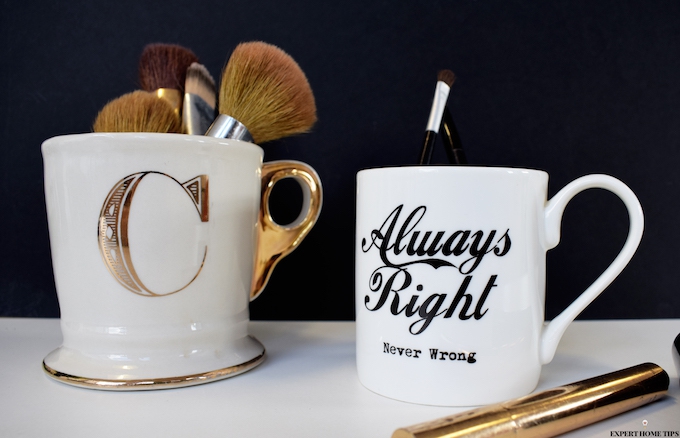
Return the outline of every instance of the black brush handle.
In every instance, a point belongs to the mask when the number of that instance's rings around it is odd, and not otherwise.
[[[672,345],[672,354],[678,375],[680,375],[680,334],[678,334],[678,335],[675,339]]]
[[[433,147],[437,137],[437,133],[433,131],[427,130],[425,132],[425,136],[421,153],[419,160],[419,165],[426,165],[431,163],[431,160],[433,151]]]
[[[445,107],[440,130],[442,134],[447,155],[450,164],[467,164],[467,159],[464,151],[462,147],[462,143],[451,114],[447,106]]]

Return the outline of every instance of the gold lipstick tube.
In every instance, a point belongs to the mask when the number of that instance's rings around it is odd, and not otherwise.
[[[501,403],[471,410],[436,420],[396,430],[391,438],[449,438],[462,437],[475,438],[492,437],[497,438],[506,437],[535,438],[556,436],[652,402],[661,398],[666,394],[669,384],[669,376],[660,366],[650,363],[645,363],[636,366],[562,386]]]

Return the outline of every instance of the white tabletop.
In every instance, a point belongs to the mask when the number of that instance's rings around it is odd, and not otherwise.
[[[252,371],[228,379],[191,387],[143,392],[107,392],[74,387],[49,379],[42,370],[42,358],[62,342],[58,319],[0,319],[0,437],[57,437],[267,437],[390,437],[395,429],[459,412],[467,409],[422,406],[392,400],[373,393],[362,386],[355,373],[354,322],[251,322],[251,331],[267,348],[267,360]],[[552,363],[544,367],[537,391],[569,383],[646,362],[658,363],[671,377],[669,394],[665,399],[567,434],[571,437],[610,437],[619,432],[639,432],[635,436],[643,436],[642,432],[659,431],[661,436],[678,436],[680,429],[680,392],[678,374],[672,361],[671,343],[680,330],[680,319],[668,320],[578,321],[569,326]]]

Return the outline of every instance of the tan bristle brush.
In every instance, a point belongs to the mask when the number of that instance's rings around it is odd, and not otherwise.
[[[144,132],[177,133],[181,132],[181,121],[170,103],[163,99],[159,99],[155,94],[145,91],[138,90],[119,97],[106,104],[101,110],[95,120],[93,127],[93,132]]]
[[[206,133],[209,137],[232,138],[254,142],[259,144],[292,135],[308,132],[316,121],[316,108],[313,93],[304,73],[296,62],[286,53],[278,47],[259,41],[239,44],[232,54],[223,72],[220,89],[219,102],[219,115]]]
[[[182,115],[184,132],[193,135],[203,135],[207,130],[215,118],[216,98],[216,85],[214,80],[205,66],[201,64],[194,62],[189,67],[186,74],[184,99]]]
[[[144,47],[139,62],[139,75],[140,85],[143,90],[154,93],[160,98],[168,100],[179,116],[182,104],[187,70],[191,64],[198,61],[197,56],[190,50],[179,45],[159,43],[152,43]]]

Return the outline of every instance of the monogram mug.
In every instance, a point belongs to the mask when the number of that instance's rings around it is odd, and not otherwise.
[[[176,134],[136,133],[98,133],[60,136],[43,142],[45,196],[54,274],[60,308],[63,344],[44,358],[43,367],[48,375],[62,382],[89,388],[111,390],[142,390],[185,386],[217,380],[243,373],[264,361],[265,349],[259,341],[248,334],[249,302],[263,290],[276,263],[295,248],[312,228],[320,212],[322,197],[320,181],[315,171],[304,163],[293,161],[264,162],[261,147],[242,141]],[[298,219],[282,227],[271,218],[268,201],[273,185],[282,178],[294,178],[303,190],[303,205]]]
[[[361,170],[357,175],[356,246],[356,359],[359,379],[365,387],[379,394],[399,400],[429,405],[460,406],[490,404],[528,394],[536,387],[542,365],[551,361],[563,332],[576,316],[609,285],[628,263],[639,245],[643,231],[643,213],[635,194],[619,180],[607,175],[589,175],[576,179],[547,201],[548,174],[544,171],[516,168],[419,166]],[[546,251],[559,244],[562,214],[568,202],[578,193],[588,188],[603,188],[619,196],[628,210],[630,225],[627,240],[617,257],[595,282],[558,316],[549,323],[544,323]]]

